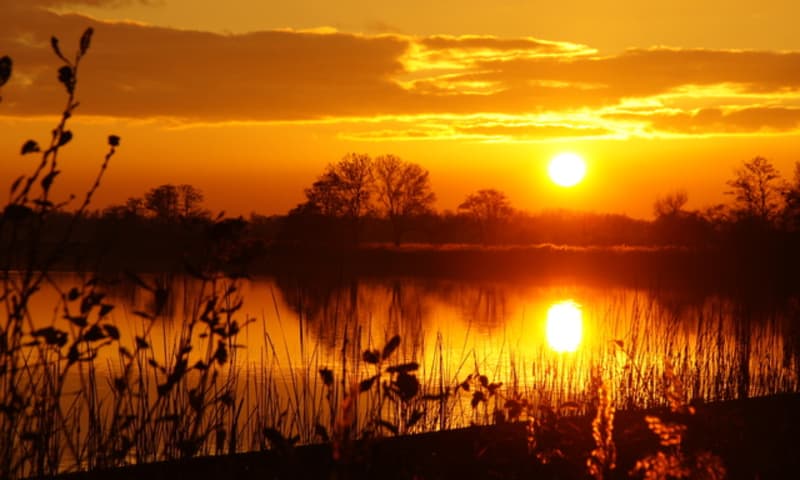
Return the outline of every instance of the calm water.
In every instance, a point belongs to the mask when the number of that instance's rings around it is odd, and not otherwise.
[[[499,282],[464,282],[407,278],[340,281],[258,278],[239,282],[235,297],[245,301],[237,316],[239,323],[252,320],[238,336],[226,383],[233,386],[253,432],[266,424],[300,436],[302,441],[313,441],[316,423],[329,424],[350,386],[375,373],[373,366],[360,361],[363,349],[380,347],[396,333],[403,340],[392,362],[417,361],[423,393],[433,395],[452,390],[469,375],[478,373],[503,384],[498,399],[524,397],[536,405],[557,406],[569,401],[587,406],[592,397],[592,380],[599,379],[614,387],[615,402],[621,407],[664,404],[663,374],[668,363],[672,365],[688,399],[719,400],[798,390],[800,337],[797,299],[749,300],[727,296],[602,285],[595,281]],[[194,315],[207,292],[198,280],[183,276],[147,277],[169,290],[166,313],[154,321],[149,333],[153,355],[162,364],[168,364],[187,319]],[[152,309],[152,295],[130,282],[122,281],[105,286],[108,302],[117,306],[108,317],[121,331],[122,344],[133,350],[133,336],[144,335],[148,322],[132,312]],[[417,430],[456,427],[489,418],[469,405],[470,395],[463,391],[429,410]],[[37,298],[32,317],[39,323],[63,322],[54,290],[44,290]],[[106,348],[96,363],[102,375],[118,375],[119,357],[115,348]],[[330,399],[317,371],[328,367],[336,376]],[[60,275],[55,282],[64,289],[83,283],[77,275]],[[203,338],[195,338],[193,355],[204,358]],[[109,394],[108,382],[99,381],[100,397]]]
[[[582,394],[593,376],[619,380],[625,377],[629,385],[619,393],[625,403],[658,402],[657,388],[666,361],[674,365],[690,396],[713,400],[759,395],[796,389],[798,382],[798,309],[795,299],[756,305],[721,296],[582,284],[574,281],[531,284],[492,282],[463,282],[417,279],[364,279],[345,282],[290,279],[258,278],[239,282],[236,295],[245,300],[237,318],[253,320],[237,337],[236,364],[255,374],[268,367],[273,378],[291,379],[299,372],[315,374],[321,366],[337,371],[361,367],[345,363],[364,348],[380,348],[387,339],[398,333],[402,339],[398,359],[418,361],[429,382],[451,385],[477,370],[490,378],[554,401],[563,401]],[[184,323],[198,309],[198,300],[205,294],[199,281],[186,276],[150,277],[169,289],[166,314],[157,320],[151,333],[156,352],[168,352],[174,345]],[[132,312],[151,308],[151,294],[124,280],[105,287],[109,302],[117,306],[109,317],[122,331],[123,344],[142,334],[145,322]],[[44,292],[38,298],[34,318],[59,320],[55,292]],[[57,279],[62,288],[81,284],[81,278],[68,274]]]

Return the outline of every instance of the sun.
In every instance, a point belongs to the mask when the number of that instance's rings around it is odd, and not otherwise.
[[[561,153],[556,156],[550,161],[548,169],[549,175],[552,181],[558,185],[564,187],[571,187],[579,183],[584,177],[586,173],[586,163],[580,155],[573,153]]]
[[[551,348],[557,352],[572,352],[576,350],[580,343],[582,338],[582,313],[580,305],[571,300],[566,300],[552,305],[547,312],[546,337]]]

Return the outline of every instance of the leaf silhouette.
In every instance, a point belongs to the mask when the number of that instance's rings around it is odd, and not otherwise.
[[[362,392],[368,391],[379,377],[379,375],[376,375],[371,377],[360,382],[359,387],[359,391]]]
[[[58,145],[59,146],[63,146],[70,142],[73,137],[73,135],[71,131],[67,130],[62,132],[59,138]]]
[[[88,324],[87,317],[82,315],[83,316],[73,316],[65,315],[64,318],[74,325],[80,328],[85,328]]]
[[[224,365],[227,361],[228,357],[228,353],[226,345],[223,341],[219,341],[214,357],[219,365]]]
[[[136,310],[132,312],[132,314],[149,320],[154,320],[155,317],[149,313],[138,310]]]
[[[94,325],[83,335],[83,339],[87,341],[98,341],[106,338],[106,335],[98,325]]]
[[[66,344],[68,337],[67,333],[61,330],[56,329],[52,327],[46,327],[41,329],[35,330],[30,334],[34,337],[43,337],[45,341],[48,345],[55,345],[59,347],[62,347]]]
[[[395,425],[391,423],[384,420],[378,420],[377,423],[379,426],[384,428],[388,430],[393,434],[398,436],[399,431],[398,427]]]
[[[23,174],[17,178],[12,184],[11,189],[10,187],[11,194],[15,193],[24,178],[25,178]]]
[[[31,153],[40,152],[41,150],[38,144],[35,140],[29,140],[24,143],[21,149],[21,155],[25,155]]]
[[[75,81],[73,68],[69,66],[62,66],[58,71],[58,79],[65,87],[67,91],[70,95],[74,93]]]
[[[114,308],[114,305],[108,304],[101,304],[99,312],[99,317],[102,318],[109,314]]]
[[[416,362],[411,362],[402,364],[391,366],[386,369],[387,372],[392,373],[407,373],[415,371],[419,368],[419,364]]]
[[[424,417],[426,411],[417,409],[411,415],[406,423],[406,427],[409,428],[414,426],[418,421]]]
[[[365,350],[362,357],[365,362],[371,364],[375,364],[379,363],[380,359],[379,352],[376,350]]]
[[[333,371],[327,368],[322,368],[318,371],[322,379],[325,386],[329,387],[333,384],[334,380]]]
[[[485,402],[486,398],[482,391],[475,391],[473,394],[471,401],[471,406],[473,409],[477,407],[480,402]]]
[[[80,42],[80,52],[83,56],[88,50],[90,46],[93,33],[93,28],[89,27],[84,32],[81,37]]]
[[[120,338],[120,334],[119,330],[116,326],[109,324],[103,324],[103,329],[108,336],[109,337],[115,340],[119,340]]]
[[[411,400],[419,391],[419,382],[416,376],[401,372],[398,376],[394,383],[402,400],[407,401]]]
[[[400,345],[401,339],[399,335],[395,335],[388,341],[383,350],[381,356],[384,360],[388,358],[397,348]]]
[[[55,178],[60,172],[59,170],[55,170],[50,172],[41,179],[41,185],[42,189],[46,191],[50,189]]]
[[[2,86],[7,82],[11,75],[12,69],[12,62],[11,58],[7,56],[3,56],[0,60],[0,87]]]
[[[60,50],[58,37],[52,36],[50,41],[52,49],[56,56],[57,56],[63,61],[68,64],[70,63]]]

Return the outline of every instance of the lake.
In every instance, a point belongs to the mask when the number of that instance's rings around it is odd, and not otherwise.
[[[647,407],[666,404],[665,376],[678,387],[685,401],[714,401],[798,391],[800,367],[797,298],[746,298],[726,294],[608,284],[596,279],[560,278],[501,281],[462,281],[422,278],[303,278],[286,276],[238,280],[226,301],[241,308],[230,313],[242,330],[229,340],[229,354],[207,392],[229,392],[237,412],[238,448],[261,448],[265,443],[264,427],[308,443],[330,433],[342,411],[351,408],[358,430],[373,430],[376,412],[399,432],[427,431],[489,422],[512,400],[526,399],[531,412],[544,408],[585,411],[591,408],[599,381],[611,386],[617,408]],[[136,336],[147,339],[148,347],[140,362],[146,396],[153,397],[154,386],[165,381],[182,344],[178,339],[188,336],[193,349],[187,356],[190,366],[198,360],[213,364],[215,347],[198,327],[187,333],[189,321],[201,315],[211,292],[222,293],[229,284],[211,284],[186,275],[144,276],[144,282],[165,292],[161,314],[149,321],[140,315],[154,309],[154,295],[124,276],[95,287],[108,295],[102,302],[116,305],[106,318],[120,330],[120,343],[133,353]],[[111,379],[120,377],[124,362],[116,348],[103,348],[94,362],[96,401],[112,403]],[[418,362],[419,395],[409,402],[387,402],[387,391],[393,379],[386,366]],[[36,323],[64,322],[57,292],[50,286],[38,294],[32,312]],[[364,350],[381,350],[392,336],[400,336],[399,348],[378,365],[365,361]],[[86,280],[74,274],[60,274],[52,281],[64,292]],[[71,372],[67,391],[87,389],[84,368]],[[385,387],[358,394],[356,387],[377,374]],[[346,407],[347,394],[360,401],[357,407]],[[161,412],[179,412],[186,400]],[[319,370],[329,370],[332,381],[326,382]],[[484,397],[474,403],[476,391]],[[142,362],[153,359],[152,369]]]

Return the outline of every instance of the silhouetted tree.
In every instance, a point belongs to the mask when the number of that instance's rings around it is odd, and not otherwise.
[[[409,218],[430,212],[436,197],[431,188],[428,171],[416,164],[406,162],[393,155],[378,156],[374,162],[374,169],[375,187],[383,212],[392,225],[394,244],[399,245]]]
[[[655,216],[654,226],[657,242],[666,242],[687,245],[695,245],[707,240],[713,229],[713,225],[701,212],[684,210],[685,205],[688,201],[688,193],[682,189],[665,195],[656,199],[653,208]]]
[[[305,191],[307,201],[294,209],[293,214],[316,214],[344,219],[350,223],[353,243],[357,244],[359,240],[362,218],[370,212],[371,208],[370,202],[373,178],[372,161],[368,154],[346,154],[340,161],[328,165],[325,171],[311,187]]]
[[[179,200],[179,196],[177,188],[173,185],[169,184],[165,184],[151,189],[145,193],[145,208],[151,212],[157,219],[171,221],[175,220],[178,216]]]
[[[681,189],[657,198],[653,206],[654,213],[656,218],[673,217],[679,216],[684,213],[683,208],[688,201],[688,195],[686,191]]]
[[[290,213],[290,215],[303,214],[303,215],[314,214],[322,215],[328,217],[344,217],[346,210],[345,202],[338,182],[335,178],[324,174],[318,180],[313,183],[311,187],[305,190],[307,201],[299,205]]]
[[[733,189],[724,193],[733,195],[735,200],[734,211],[741,219],[754,219],[764,223],[768,223],[775,219],[781,208],[782,194],[784,184],[778,171],[766,158],[758,156],[752,160],[744,163],[742,167],[736,170],[734,179],[726,183]]]
[[[129,214],[135,216],[142,216],[144,212],[145,208],[143,199],[139,197],[129,197],[125,202],[124,206]]]
[[[800,162],[795,162],[793,179],[787,187],[785,191],[785,216],[784,214],[787,229],[794,231],[800,230]]]
[[[356,222],[370,210],[371,184],[373,180],[372,161],[368,155],[351,153],[335,164],[329,165],[324,176],[332,181],[340,193],[345,215]]]
[[[482,241],[486,243],[490,235],[501,221],[505,220],[511,216],[513,209],[505,194],[495,189],[482,189],[475,193],[468,195],[464,202],[457,207],[459,211],[478,224],[481,232]]]
[[[204,197],[202,191],[191,185],[185,184],[181,184],[176,187],[179,198],[179,213],[184,218],[195,218],[207,216],[207,213],[201,207]]]
[[[144,201],[144,207],[151,212],[157,218],[161,220],[174,221],[180,218],[193,218],[206,216],[206,212],[202,210],[201,206],[204,196],[200,190],[190,185],[182,184],[177,186],[169,184],[165,184],[151,189],[145,194]]]

